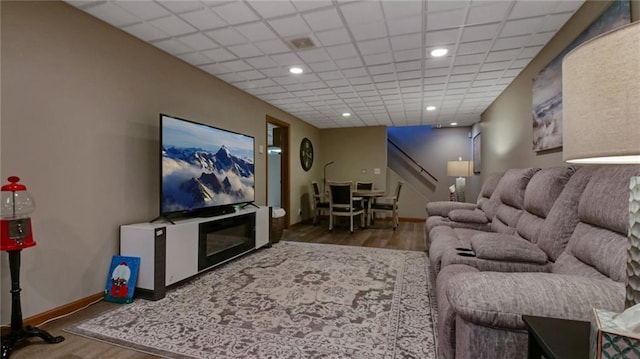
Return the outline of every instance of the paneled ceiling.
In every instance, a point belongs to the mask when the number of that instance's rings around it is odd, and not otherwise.
[[[319,128],[426,125],[450,126],[452,122],[465,127],[479,121],[482,113],[568,20],[582,4],[583,0],[492,1],[478,0],[421,1],[417,0],[317,1],[302,0],[170,1],[161,0],[83,1],[68,0],[70,4],[167,52]],[[298,49],[290,41],[304,38],[310,39],[313,47]],[[437,58],[430,55],[431,50],[441,47],[449,50],[447,55]],[[291,66],[301,67],[304,73],[296,75],[289,72]],[[427,106],[435,106],[436,110],[426,111]],[[346,111],[352,116],[342,117]]]

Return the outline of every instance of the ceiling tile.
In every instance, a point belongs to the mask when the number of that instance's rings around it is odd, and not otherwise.
[[[506,60],[508,61],[489,62],[485,62],[482,66],[480,70],[483,71],[490,71],[504,69],[508,67],[511,62],[511,60]]]
[[[157,2],[171,11],[175,13],[181,13],[190,11],[201,8],[205,5],[197,1],[172,0],[155,0]]]
[[[479,64],[483,62],[485,55],[483,54],[474,54],[472,55],[466,55],[456,56],[455,59],[454,64],[457,65],[466,65]]]
[[[299,57],[292,53],[284,53],[286,54],[282,54],[272,55],[270,56],[273,61],[282,66],[300,65],[302,62]]]
[[[380,38],[385,37],[388,35],[385,23],[381,22],[368,23],[355,25],[351,25],[350,28],[352,34],[355,39],[360,41],[364,40]]]
[[[140,23],[124,27],[123,30],[143,40],[147,41],[151,41],[159,39],[168,37],[169,35],[157,28],[147,23],[142,22],[144,23]]]
[[[556,1],[517,1],[508,17],[510,19],[526,18],[531,17],[542,15],[552,12],[556,6]]]
[[[492,40],[497,33],[499,28],[499,24],[487,24],[489,25],[469,26],[464,28],[463,32],[462,41],[465,42],[483,40]]]
[[[390,38],[391,46],[394,51],[397,51],[411,49],[421,48],[421,34],[410,34],[406,35],[394,36]]]
[[[245,59],[245,61],[255,68],[260,69],[262,69],[274,67],[279,66],[267,56],[263,56],[261,57],[256,57],[248,59]]]
[[[391,36],[414,33],[419,33],[423,30],[422,21],[422,16],[415,16],[392,20],[387,21],[387,25]]]
[[[358,24],[383,20],[383,16],[382,9],[379,2],[375,1],[368,1],[364,2],[359,2],[344,4],[339,7],[345,19],[348,24]]]
[[[153,45],[164,50],[164,51],[168,52],[172,54],[178,54],[190,52],[194,50],[189,47],[183,43],[173,38],[162,40],[152,42]]]
[[[386,52],[385,53],[390,52],[389,41],[385,38],[383,39],[371,40],[367,41],[363,41],[359,42],[358,47],[362,55],[367,55]]]
[[[215,13],[226,21],[231,24],[239,24],[257,20],[260,18],[255,14],[245,3],[237,1],[218,6],[214,6],[210,7]]]
[[[356,48],[351,44],[342,44],[344,45],[339,45],[326,47],[326,49],[332,59],[340,59],[354,57],[358,55]]]
[[[273,39],[275,40],[270,40],[258,42],[254,43],[260,50],[266,54],[275,54],[287,52],[290,50],[282,41],[278,39]]]
[[[463,43],[459,44],[459,45],[456,51],[456,55],[475,54],[482,53],[486,53],[490,48],[492,44],[492,40],[482,40],[484,41],[479,41]]]
[[[524,46],[529,40],[530,35],[526,34],[528,35],[524,35],[504,38],[500,38],[496,40],[491,50],[502,50],[519,48]]]
[[[367,74],[366,70],[363,68],[357,68],[353,69],[348,69],[341,72],[348,78],[350,78],[366,76]]]
[[[141,19],[145,19],[146,20],[170,15],[171,13],[161,6],[153,2],[146,3],[134,1],[117,1],[116,4],[121,7],[132,13]]]
[[[317,72],[328,71],[335,70],[338,68],[337,67],[333,62],[329,61],[324,61],[326,62],[320,62],[310,63],[309,65],[312,70],[312,71]]]
[[[472,74],[476,72],[480,69],[480,65],[479,64],[476,64],[472,65],[462,65],[454,66],[451,72],[453,74],[467,74],[471,73]],[[507,66],[508,64],[504,65]]]
[[[172,36],[176,36],[196,31],[197,29],[192,26],[180,18],[176,16],[172,16],[149,21],[150,24],[158,28],[163,31]]]
[[[389,63],[393,60],[390,53],[378,53],[380,54],[376,54],[363,56],[366,65],[369,66],[382,64]]]
[[[247,3],[263,17],[267,19],[281,16],[290,15],[296,12],[296,9],[291,2],[282,0],[273,1],[257,0],[259,1],[251,0]]]
[[[460,35],[461,28],[457,28],[453,29],[434,31],[427,31],[426,36],[425,42],[427,46],[433,46],[453,44],[457,42]]]
[[[441,29],[451,28],[458,27],[464,25],[464,22],[466,14],[466,8],[452,10],[434,13],[432,12],[428,12],[426,18],[426,27],[427,31]]]
[[[304,61],[308,63],[326,61],[330,60],[330,59],[326,52],[323,48],[314,49],[301,51],[297,52],[298,56]]]
[[[308,34],[312,31],[307,25],[300,15],[296,15],[288,17],[269,20],[269,23],[274,29],[277,33],[284,37],[304,35]]]
[[[334,61],[336,65],[337,66],[342,69],[346,69],[363,66],[363,63],[359,57],[355,57],[357,58],[350,58],[346,59],[334,60]]]
[[[318,8],[328,7],[333,5],[333,2],[330,0],[311,0],[307,1],[296,1],[293,3],[296,8],[300,11],[304,11],[311,10]]]
[[[182,42],[191,48],[195,50],[205,50],[215,48],[219,46],[214,43],[211,39],[205,36],[201,33],[196,33],[194,34],[188,35],[176,38],[181,42]]]
[[[487,57],[486,60],[488,62],[504,61],[514,59],[517,57],[521,50],[519,49],[513,49],[509,50],[491,51]]]
[[[303,17],[311,27],[315,31],[319,31],[341,27],[343,27],[343,24],[335,8],[331,8],[329,9],[316,11],[303,14]]]
[[[328,46],[347,43],[351,41],[349,35],[345,29],[337,29],[333,30],[318,32],[316,35],[320,41],[324,46]]]
[[[520,54],[519,53],[518,59],[525,58],[532,58],[536,55],[537,55],[539,51],[544,47],[542,46],[531,46],[524,48]]]
[[[512,1],[499,1],[497,2],[480,2],[479,5],[470,7],[466,23],[469,25],[483,24],[490,23],[501,22],[506,14],[510,9],[512,5]]]
[[[533,35],[530,35],[529,41],[525,46],[544,45],[550,41],[553,36],[555,36],[555,32],[544,32],[542,33],[537,33]]]
[[[423,52],[421,49],[411,49],[413,50],[395,51],[393,53],[393,57],[397,62],[404,61],[419,60],[422,58]]]
[[[249,24],[241,25],[237,26],[237,30],[247,38],[254,42],[257,41],[272,39],[277,38],[277,35],[268,27],[264,23],[260,22],[255,22]]]
[[[383,1],[382,3],[383,11],[387,18],[392,19],[410,16],[422,13],[422,8],[423,2],[419,1],[405,0],[398,1]]]
[[[205,32],[211,38],[220,44],[224,46],[228,46],[235,45],[247,42],[247,39],[243,36],[238,31],[233,28],[226,28],[222,29],[214,30]]]
[[[207,8],[191,12],[185,13],[180,15],[180,17],[192,25],[200,30],[208,30],[226,26],[229,24],[221,18],[210,10]]]
[[[177,56],[187,62],[197,66],[201,65],[212,62],[211,61],[211,60],[205,56],[198,52],[191,52],[193,53],[188,53],[179,55]]]
[[[134,15],[122,8],[113,3],[107,3],[102,3],[85,9],[86,12],[92,15],[105,21],[114,26],[123,26],[135,23],[140,21],[140,19]]]
[[[536,30],[542,32],[547,31],[556,31],[560,29],[568,20],[574,13],[568,12],[566,13],[556,14],[547,16],[545,20],[544,25],[540,28]]]
[[[544,17],[534,17],[536,18],[531,18],[516,20],[507,21],[504,26],[500,33],[500,37],[506,37],[527,34],[535,32],[539,29],[544,20]]]
[[[422,66],[421,61],[417,60],[412,60],[414,61],[410,61],[396,62],[396,70],[399,71],[405,71],[421,69]]]
[[[223,48],[215,48],[217,49],[208,50],[200,52],[205,56],[213,61],[218,62],[230,60],[234,59],[237,57],[235,55]]]
[[[228,47],[229,51],[235,54],[236,56],[241,57],[251,57],[260,56],[264,54],[256,47],[251,44],[240,44],[242,45],[238,45],[230,46]]]

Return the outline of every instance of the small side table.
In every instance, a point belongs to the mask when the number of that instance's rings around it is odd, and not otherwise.
[[[591,322],[542,317],[523,315],[522,318],[528,330],[528,359],[538,359],[542,358],[551,359],[588,359],[589,355],[589,346]]]

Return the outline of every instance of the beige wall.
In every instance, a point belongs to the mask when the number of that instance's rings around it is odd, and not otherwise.
[[[535,166],[544,168],[563,165],[561,148],[535,153],[532,148],[532,78],[552,60],[609,7],[611,1],[596,1],[590,0],[585,3],[558,33],[481,116],[482,146],[482,175],[511,168]],[[631,4],[632,22],[640,19],[640,0],[632,0]]]
[[[254,136],[257,147],[261,145],[266,149],[266,114],[290,123],[292,207],[295,212],[299,207],[298,200],[308,188],[308,182],[321,176],[317,165],[309,172],[304,172],[296,159],[300,139],[307,137],[313,141],[317,151],[321,151],[320,130],[175,58],[62,2],[6,2],[1,3],[2,103],[1,171],[3,184],[7,175],[19,175],[37,201],[37,208],[32,217],[34,234],[38,245],[22,252],[22,307],[25,318],[103,291],[111,255],[118,253],[119,225],[150,220],[159,213],[159,144],[158,113],[162,112]],[[266,200],[266,152],[256,154],[256,202],[263,205]],[[9,322],[9,277],[7,254],[2,252],[2,324]]]
[[[325,129],[321,130],[321,144],[323,149],[318,161],[319,171],[317,179],[321,184],[324,165],[329,162],[334,161],[335,163],[327,167],[327,180],[338,181],[374,181],[376,188],[386,188],[386,173],[387,163],[386,140],[387,136],[386,127],[382,126],[369,127]],[[376,168],[380,169],[380,174],[373,174]]]

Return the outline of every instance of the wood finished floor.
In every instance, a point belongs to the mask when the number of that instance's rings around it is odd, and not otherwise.
[[[38,327],[47,331],[55,336],[61,335],[65,337],[65,341],[58,344],[45,344],[42,340],[35,338],[30,339],[30,344],[16,348],[11,355],[12,359],[38,358],[63,359],[95,359],[110,358],[126,359],[159,358],[156,356],[142,353],[64,332],[63,329],[77,323],[91,318],[105,311],[115,308],[118,304],[100,302],[69,316]],[[289,241],[371,247],[406,250],[425,251],[424,234],[424,222],[400,222],[399,226],[394,232],[389,221],[380,221],[367,229],[356,229],[352,235],[347,226],[342,225],[329,232],[327,221],[322,221],[317,225],[298,225],[284,231],[282,241]]]

